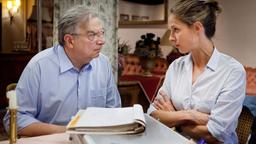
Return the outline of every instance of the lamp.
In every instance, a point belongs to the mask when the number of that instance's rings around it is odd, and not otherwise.
[[[164,57],[166,57],[168,62],[170,63],[181,55],[178,50],[178,49],[174,47],[169,39],[170,37],[171,31],[168,29],[164,34],[161,39],[160,41],[160,45],[163,52]]]
[[[168,29],[164,34],[161,39],[160,41],[160,45],[161,45],[163,50],[166,55],[167,53],[166,58],[169,63],[172,63],[173,61],[181,56],[185,55],[186,54],[181,54],[178,49],[174,46],[172,44],[170,40],[169,40],[171,32],[172,31]],[[165,46],[166,48],[166,49],[164,48]]]
[[[164,34],[161,39],[160,41],[160,45],[163,46],[171,46],[171,41],[169,39],[171,31],[168,29]]]
[[[50,15],[47,7],[41,7],[42,13],[42,21],[45,22],[51,22],[52,20],[51,16]],[[32,11],[32,12],[29,19],[27,20],[30,21],[37,21],[37,7],[38,6],[34,5]]]
[[[17,13],[19,10],[19,8],[21,4],[20,0],[8,0],[7,3],[7,8],[10,18],[10,23],[11,25],[13,20],[15,13]]]

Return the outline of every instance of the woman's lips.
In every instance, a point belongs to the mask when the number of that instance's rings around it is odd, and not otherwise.
[[[180,46],[177,44],[172,45],[177,48]]]

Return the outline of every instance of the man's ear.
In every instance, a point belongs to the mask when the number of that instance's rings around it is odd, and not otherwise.
[[[73,48],[73,39],[72,35],[68,34],[65,34],[64,37],[64,39],[66,47],[71,48]]]

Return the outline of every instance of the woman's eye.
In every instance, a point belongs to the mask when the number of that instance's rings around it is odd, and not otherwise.
[[[178,32],[180,30],[177,28],[173,28],[173,32]]]

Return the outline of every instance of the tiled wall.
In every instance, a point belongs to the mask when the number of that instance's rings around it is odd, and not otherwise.
[[[104,54],[108,57],[112,65],[113,71],[116,78],[117,76],[117,15],[117,0],[54,0],[54,25],[56,26],[57,23],[61,13],[62,13],[69,8],[75,5],[85,5],[83,6],[90,8],[88,9],[92,9],[98,13],[103,21],[106,35],[106,42],[102,52]],[[54,28],[54,42],[58,41],[57,40],[57,30],[55,26]]]

